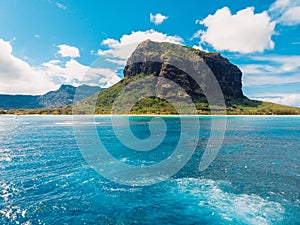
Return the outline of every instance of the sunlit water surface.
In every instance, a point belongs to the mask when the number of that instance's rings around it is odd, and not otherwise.
[[[300,187],[300,117],[224,117],[227,121],[227,128],[223,145],[217,157],[207,170],[199,172],[198,167],[210,133],[211,117],[199,117],[201,128],[198,146],[191,160],[181,171],[166,181],[149,186],[141,187],[125,186],[111,182],[95,172],[83,158],[75,140],[71,116],[1,116],[0,124],[0,224],[171,224],[300,224],[300,201],[299,197]],[[116,159],[134,165],[141,164],[145,166],[158,162],[171,154],[180,134],[180,123],[177,117],[164,117],[168,130],[166,139],[156,150],[148,152],[131,151],[120,144],[111,127],[110,117],[100,117],[95,118],[97,131]],[[131,131],[141,138],[145,138],[150,135],[148,124],[150,117],[131,117]],[[185,118],[191,121],[196,118]]]

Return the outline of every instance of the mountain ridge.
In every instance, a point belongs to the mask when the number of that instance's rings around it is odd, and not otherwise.
[[[90,96],[102,90],[103,89],[97,86],[81,85],[77,87],[70,85],[63,84],[56,90],[48,92],[42,95],[16,95],[0,94],[0,108],[5,110],[16,109],[29,109],[46,108],[50,108],[59,107],[72,104],[76,93],[76,102]]]

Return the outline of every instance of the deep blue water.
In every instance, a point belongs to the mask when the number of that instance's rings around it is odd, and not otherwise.
[[[176,174],[165,181],[148,186],[127,186],[112,182],[95,172],[82,156],[75,139],[71,116],[21,116],[17,118],[13,116],[1,116],[0,124],[0,224],[148,224],[300,224],[300,117],[260,117],[248,116],[218,118],[227,120],[227,128],[222,148],[213,163],[203,173],[198,170],[199,163],[210,134],[211,117],[199,117],[201,130],[196,150],[190,161]],[[167,125],[167,135],[164,141],[154,150],[147,152],[133,151],[119,143],[112,129],[109,117],[96,117],[96,128],[104,143],[116,159],[131,165],[147,166],[155,164],[169,156],[179,140],[180,130],[178,117],[164,118]],[[132,117],[131,122],[131,130],[139,138],[146,138],[150,135],[148,123],[151,117]],[[193,124],[195,118],[186,118],[187,123]],[[92,126],[87,124],[81,124],[84,133],[84,126]]]

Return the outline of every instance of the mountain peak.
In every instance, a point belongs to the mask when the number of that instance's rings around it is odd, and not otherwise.
[[[58,88],[61,89],[72,88],[76,88],[74,86],[67,84],[63,84]]]
[[[184,71],[180,69],[175,65],[171,64],[175,62],[183,68],[192,66],[194,71],[196,71],[199,76],[205,76],[206,71],[201,68],[197,68],[197,62],[204,62],[214,75],[220,86],[226,100],[241,99],[245,98],[242,91],[242,81],[241,83],[242,73],[238,67],[232,64],[229,60],[217,53],[211,53],[180,45],[166,42],[156,42],[149,40],[147,40],[139,44],[127,62],[127,64],[124,70],[124,77],[132,77],[141,74],[159,76],[172,80],[186,90],[187,93],[196,101],[205,97],[202,90],[190,76]],[[167,91],[172,92],[172,89]]]

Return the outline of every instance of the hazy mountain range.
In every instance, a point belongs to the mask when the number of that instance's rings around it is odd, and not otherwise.
[[[50,108],[59,107],[72,104],[74,101],[75,93],[76,95],[76,101],[81,100],[98,92],[102,90],[100,87],[96,86],[80,85],[82,86],[75,87],[71,85],[61,85],[60,88],[54,91],[50,91],[43,95],[12,95],[0,94],[0,108],[7,110],[12,109],[29,109],[46,108]]]

